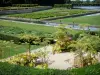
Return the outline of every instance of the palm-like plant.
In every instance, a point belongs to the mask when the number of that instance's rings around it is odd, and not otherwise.
[[[76,64],[80,67],[86,66],[92,64],[96,63],[97,60],[95,56],[96,56],[97,52],[96,48],[97,50],[96,45],[98,45],[100,41],[100,38],[97,36],[84,36],[84,37],[77,40],[76,43],[71,44],[69,47],[73,47],[74,50],[75,48],[75,52],[76,58],[75,56],[76,59],[75,60],[75,64]],[[96,41],[94,44],[93,40],[95,40],[98,38],[99,40],[99,42]],[[77,63],[76,61],[77,61],[79,62]],[[95,37],[96,39],[94,39]],[[77,60],[77,59],[78,59],[79,60]]]

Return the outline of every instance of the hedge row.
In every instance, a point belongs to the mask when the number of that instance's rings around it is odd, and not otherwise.
[[[24,43],[25,41],[23,39],[21,39],[18,37],[17,36],[11,36],[11,35],[2,34],[2,33],[0,33],[0,40],[13,41],[14,43],[19,44],[19,43]],[[38,43],[34,43],[32,42],[31,44],[33,44],[33,45],[40,45],[40,44],[44,44],[45,42],[46,44],[52,44],[55,43],[54,39],[52,37],[50,38],[48,37],[47,39],[46,37],[39,37],[39,40],[38,41],[37,40],[33,40]],[[26,41],[27,42],[27,41]]]
[[[56,8],[61,7],[71,9],[72,8],[72,4],[55,4],[54,7]]]
[[[100,75],[100,64],[95,64],[97,65],[89,66],[84,68],[69,70],[64,70],[50,69],[38,69],[30,67],[21,66],[8,64],[9,63],[4,63],[0,62],[0,75]]]
[[[40,6],[37,4],[14,4],[11,6],[16,7],[31,7]]]
[[[0,40],[4,40],[9,41],[13,40],[14,43],[19,43],[20,39],[20,38],[14,36],[3,34],[0,33]]]

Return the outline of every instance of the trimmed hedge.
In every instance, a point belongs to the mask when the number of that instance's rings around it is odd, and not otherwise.
[[[31,7],[40,6],[37,4],[14,4],[11,6],[16,7]]]
[[[68,70],[64,70],[50,69],[38,69],[30,67],[21,66],[8,64],[9,63],[4,63],[0,62],[0,75],[100,75],[100,64],[95,64],[97,65],[90,66],[83,68]]]
[[[57,8],[61,7],[62,9],[62,7],[65,8],[71,9],[73,7],[72,4],[55,4],[54,7]]]
[[[3,34],[0,33],[0,40],[4,40],[9,41],[13,40],[14,43],[19,43],[20,42],[20,38],[14,36]]]
[[[25,41],[19,37],[10,35],[8,35],[0,33],[0,40],[12,41],[17,44],[24,43],[25,43]],[[51,44],[55,43],[54,38],[52,37],[48,38],[50,37],[46,37],[42,38],[40,35],[38,42],[37,40],[34,40],[35,43],[32,42],[31,44],[34,45],[38,45],[46,43],[47,44]],[[26,40],[26,42],[27,42],[27,41]]]

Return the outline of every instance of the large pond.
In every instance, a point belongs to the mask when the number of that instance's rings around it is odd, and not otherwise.
[[[74,8],[86,9],[96,10],[100,10],[100,6],[74,6]]]

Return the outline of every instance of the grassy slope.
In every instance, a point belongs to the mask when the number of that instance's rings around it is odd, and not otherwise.
[[[53,27],[44,26],[40,25],[30,24],[21,23],[15,22],[6,21],[0,20],[0,25],[4,26],[8,26],[11,27],[9,26],[13,27],[17,27],[28,30],[33,30],[41,32],[51,33],[55,32],[55,28]],[[28,49],[24,46],[22,45],[18,45],[14,44],[16,45],[11,45],[12,47],[10,50],[10,54],[11,56],[15,54],[21,53],[26,51]],[[5,49],[4,52],[6,52],[4,56],[4,57],[8,57],[9,55],[9,49]],[[41,46],[34,46],[33,44],[32,49],[38,48]],[[16,47],[17,46],[16,50],[14,47]]]
[[[1,56],[0,54],[0,59],[3,58],[7,58],[7,57],[15,55],[20,53],[27,52],[28,48],[28,45],[23,45],[13,44],[9,43],[9,44],[9,47],[8,47],[5,46],[8,46],[8,45],[5,45],[4,44],[5,48],[3,48],[3,51]],[[31,50],[36,49],[42,47],[39,45],[31,45]],[[3,44],[4,43],[0,42],[0,46],[2,44],[3,45]]]
[[[61,22],[65,23],[72,23],[72,22],[84,24],[96,25],[100,25],[100,15],[96,16],[85,16],[73,18],[68,18],[62,19],[55,20],[52,22],[60,22],[60,21],[61,20]]]
[[[17,27],[28,30],[33,30],[37,31],[42,32],[52,33],[55,32],[55,28],[50,26],[50,27],[37,24],[33,24],[21,23],[8,21],[0,20],[0,25],[4,26],[8,26]]]

